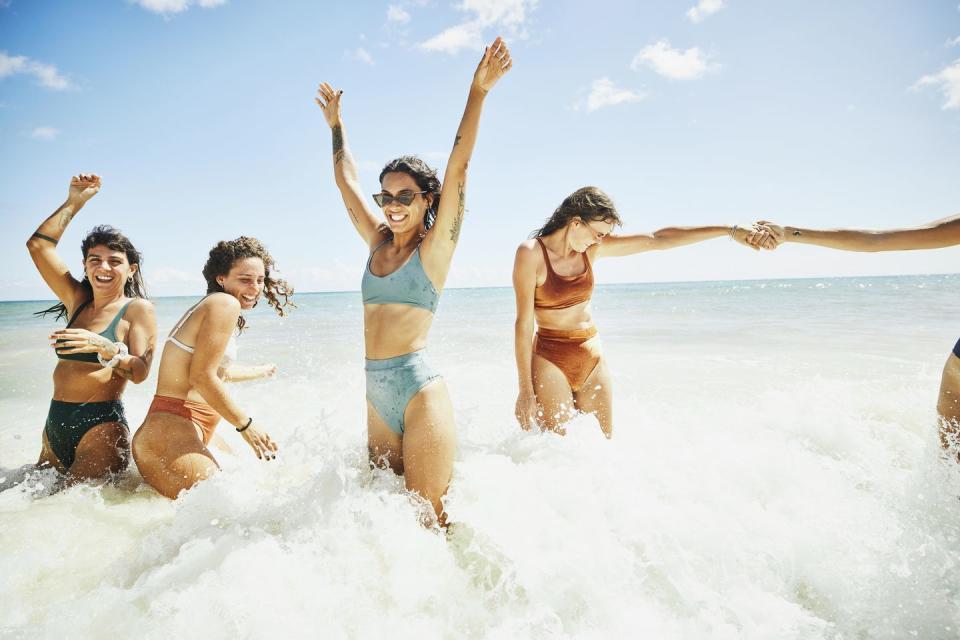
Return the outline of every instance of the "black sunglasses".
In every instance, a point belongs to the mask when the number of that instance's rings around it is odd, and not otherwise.
[[[384,192],[376,194],[372,196],[377,205],[382,208],[390,204],[395,201],[404,206],[409,206],[413,201],[417,195],[421,195],[427,193],[427,191],[414,192],[408,191],[402,191],[395,195]]]

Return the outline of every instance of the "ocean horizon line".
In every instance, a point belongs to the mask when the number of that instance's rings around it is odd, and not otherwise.
[[[596,284],[597,288],[607,288],[646,285],[654,286],[661,285],[713,284],[728,283],[776,282],[791,281],[823,281],[854,280],[892,278],[910,278],[944,276],[959,276],[960,272],[942,272],[938,273],[878,274],[844,276],[806,276],[771,278],[723,279],[715,280],[671,280],[601,283]],[[443,291],[458,291],[512,289],[512,285],[487,285],[485,286],[457,287],[446,287]],[[296,292],[296,296],[311,295],[334,295],[354,293],[359,293],[360,289],[345,289],[343,290],[311,291]],[[0,299],[0,304],[11,303],[54,303],[58,301],[54,298],[24,298],[22,299]],[[190,298],[202,294],[196,293],[150,296],[149,299],[163,299]]]

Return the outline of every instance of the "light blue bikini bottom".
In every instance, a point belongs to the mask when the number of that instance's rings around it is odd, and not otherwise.
[[[366,359],[366,397],[379,415],[392,431],[402,435],[404,430],[404,412],[411,399],[424,387],[433,380],[441,377],[426,361],[423,349],[391,358],[374,360]]]

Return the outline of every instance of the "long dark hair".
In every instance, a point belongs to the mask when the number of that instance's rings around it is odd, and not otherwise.
[[[437,171],[417,156],[409,155],[392,160],[385,165],[379,176],[379,181],[382,185],[383,178],[386,174],[396,172],[404,173],[410,176],[421,190],[433,195],[432,202],[425,212],[424,219],[424,226],[427,231],[432,227],[435,221],[440,201],[441,191],[441,183],[437,176]],[[385,230],[392,235],[387,224],[382,224],[380,230]]]
[[[564,227],[574,218],[580,218],[583,222],[594,221],[604,221],[622,227],[622,221],[611,198],[597,187],[587,186],[579,189],[566,197],[541,228],[532,232],[531,237],[544,237]]]
[[[95,227],[90,231],[82,242],[81,246],[84,262],[84,275],[80,283],[81,287],[86,295],[82,296],[85,303],[93,299],[93,293],[92,286],[86,275],[85,263],[89,250],[96,246],[105,246],[114,251],[123,251],[130,265],[137,265],[137,269],[124,284],[124,296],[132,298],[147,298],[146,288],[142,276],[142,256],[132,243],[120,230],[108,225],[100,225]],[[33,314],[42,317],[48,314],[56,314],[55,320],[66,317],[67,309],[63,301],[48,308]]]
[[[242,236],[234,240],[220,242],[210,250],[208,259],[202,272],[207,284],[207,294],[225,291],[217,281],[217,277],[227,275],[236,261],[241,259],[256,257],[263,261],[265,270],[264,289],[264,296],[281,317],[287,314],[286,306],[297,307],[290,299],[294,292],[293,288],[284,280],[271,277],[271,268],[275,268],[275,261],[260,241],[252,237]],[[237,322],[238,331],[242,331],[246,324],[244,317],[240,315]]]

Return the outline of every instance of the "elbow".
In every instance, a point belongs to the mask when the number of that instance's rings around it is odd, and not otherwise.
[[[211,388],[215,384],[216,376],[208,371],[201,371],[195,372],[191,371],[188,380],[190,386],[198,391],[205,396],[205,392]]]
[[[31,236],[26,242],[26,246],[29,253],[33,255],[39,252],[42,247],[41,240],[35,237]]]

